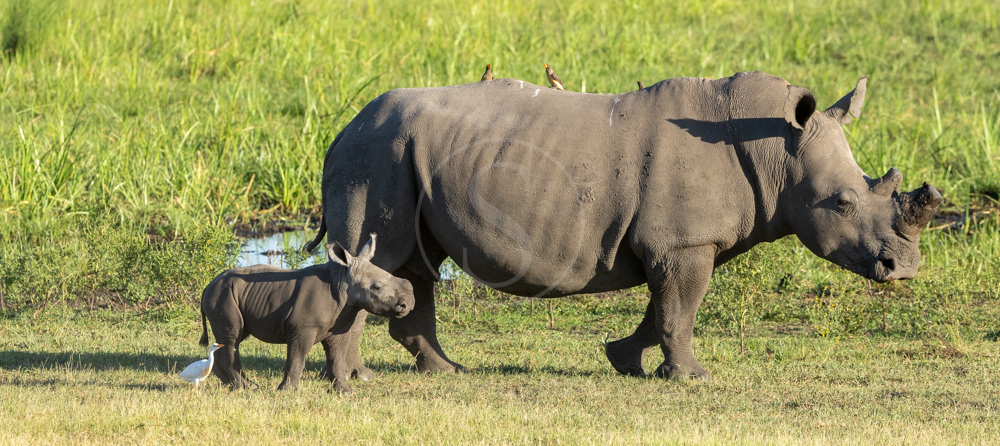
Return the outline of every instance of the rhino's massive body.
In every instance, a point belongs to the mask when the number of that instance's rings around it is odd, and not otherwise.
[[[369,232],[377,232],[389,248],[380,250],[373,263],[413,281],[417,307],[405,318],[390,321],[390,333],[416,356],[420,370],[453,370],[459,366],[446,358],[436,339],[432,285],[439,264],[449,255],[467,272],[497,289],[516,294],[548,297],[619,289],[648,282],[652,297],[644,318],[634,335],[609,344],[607,354],[616,369],[624,373],[642,373],[642,352],[659,343],[666,357],[659,374],[707,376],[692,354],[691,341],[696,311],[705,293],[714,267],[762,242],[794,233],[815,253],[861,275],[880,281],[913,277],[919,261],[917,236],[941,198],[929,185],[905,195],[898,192],[900,173],[894,169],[879,179],[868,178],[856,164],[840,127],[859,115],[866,81],[823,113],[810,92],[764,73],[741,73],[723,80],[673,78],[639,91],[616,95],[583,94],[551,90],[521,81],[505,79],[451,87],[392,90],[373,101],[339,134],[327,153],[323,175],[324,216],[330,239],[354,250]]]

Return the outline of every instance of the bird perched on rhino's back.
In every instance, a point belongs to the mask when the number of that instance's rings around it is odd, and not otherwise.
[[[637,81],[638,89],[641,90],[645,88],[643,83],[641,81]]]
[[[559,90],[566,91],[561,80],[559,77],[549,65],[543,64],[544,68],[545,67],[547,79],[551,86]]]
[[[482,76],[481,81],[484,81],[493,80],[493,76],[491,68],[491,64],[488,64],[484,73]]]
[[[216,343],[209,347],[208,359],[203,359],[195,362],[187,366],[184,370],[179,373],[179,376],[187,381],[195,384],[195,389],[197,389],[200,382],[207,378],[210,374],[214,363],[214,352],[224,345]]]

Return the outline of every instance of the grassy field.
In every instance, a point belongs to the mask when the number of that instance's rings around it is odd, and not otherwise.
[[[361,343],[366,361],[377,372],[374,381],[355,383],[355,395],[329,394],[330,383],[316,379],[322,364],[321,348],[314,349],[299,393],[277,393],[284,357],[284,348],[249,340],[242,347],[248,374],[263,386],[261,391],[230,393],[213,376],[198,393],[174,374],[204,353],[196,344],[198,325],[191,309],[162,309],[141,313],[52,309],[5,318],[0,333],[0,438],[5,443],[234,443],[362,443],[366,444],[461,443],[630,444],[750,443],[811,444],[992,444],[1000,427],[1000,383],[996,371],[1000,366],[995,341],[972,340],[956,346],[939,342],[867,335],[836,340],[792,333],[751,336],[746,354],[741,356],[737,339],[713,330],[704,330],[695,345],[703,364],[715,374],[709,382],[673,382],[617,376],[602,355],[603,331],[633,324],[646,299],[642,294],[625,294],[609,300],[590,297],[561,300],[554,310],[556,330],[550,330],[541,303],[532,317],[528,301],[495,305],[480,300],[477,312],[444,306],[439,313],[441,338],[453,357],[471,368],[468,375],[420,375],[413,370],[410,355],[388,337],[383,320],[374,318]]]
[[[296,442],[445,443],[457,438],[467,443],[991,443],[997,429],[1000,292],[1000,11],[995,0],[737,2],[729,0],[602,2],[421,2],[224,1],[0,0],[0,443],[91,443]],[[879,177],[891,166],[902,170],[906,190],[928,181],[943,192],[946,202],[921,239],[923,266],[917,280],[877,286],[818,259],[792,238],[757,249],[720,269],[699,315],[697,356],[716,378],[706,383],[619,378],[602,357],[600,341],[628,334],[642,316],[642,287],[609,299],[588,296],[555,302],[550,323],[547,306],[476,289],[465,279],[447,285],[440,300],[441,338],[449,355],[472,369],[467,376],[423,376],[410,370],[412,360],[375,319],[365,334],[362,353],[378,375],[349,398],[326,394],[327,384],[309,379],[300,394],[277,394],[283,348],[247,343],[248,366],[266,390],[228,394],[214,380],[198,395],[172,374],[201,355],[194,303],[205,283],[234,260],[239,244],[232,225],[301,222],[318,210],[323,155],[336,134],[367,102],[388,89],[476,82],[488,62],[496,75],[544,84],[543,62],[554,66],[570,90],[614,94],[676,76],[721,77],[745,70],[763,70],[813,90],[824,109],[850,90],[860,76],[870,76],[864,115],[845,128],[856,159],[868,174]],[[320,356],[313,356],[309,371],[315,379]]]

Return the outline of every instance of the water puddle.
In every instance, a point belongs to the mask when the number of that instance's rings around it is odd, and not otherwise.
[[[238,266],[247,266],[259,264],[268,264],[288,268],[301,268],[312,265],[325,263],[329,260],[323,247],[326,242],[325,238],[314,252],[306,255],[300,254],[302,248],[315,237],[316,230],[296,230],[298,231],[280,232],[264,236],[244,239]],[[442,279],[453,279],[463,274],[460,269],[448,260],[439,270]]]
[[[294,266],[299,268],[316,264],[324,263],[328,260],[324,249],[316,249],[313,253],[303,256],[298,254],[304,245],[312,240],[315,235],[315,231],[300,231],[281,232],[255,238],[246,238],[242,247],[239,266],[247,266],[259,264],[268,264],[285,267]],[[290,258],[287,253],[292,253]]]

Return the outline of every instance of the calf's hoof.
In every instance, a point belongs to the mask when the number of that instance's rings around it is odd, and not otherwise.
[[[260,387],[252,381],[244,379],[238,379],[228,384],[231,391],[248,390],[256,390]]]
[[[628,337],[617,341],[609,342],[605,345],[605,352],[606,356],[615,370],[624,375],[642,377],[648,374],[642,363],[642,349],[634,349],[628,342]]]

